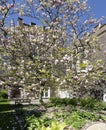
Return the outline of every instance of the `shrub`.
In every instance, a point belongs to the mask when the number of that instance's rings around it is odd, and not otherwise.
[[[41,130],[40,128],[44,126],[47,127],[51,124],[52,120],[53,119],[43,116],[41,117],[43,118],[37,117],[36,117],[33,115],[26,118],[26,126],[28,126],[28,130],[32,130],[36,128],[38,130],[40,129]]]
[[[27,118],[27,122],[29,125],[28,130],[35,130],[33,129],[40,130],[64,130],[65,125],[66,126],[64,122],[61,123],[57,120],[53,120],[47,117],[37,118],[33,116],[29,117],[31,118]]]
[[[78,129],[76,128],[81,128],[81,126],[83,126],[85,122],[85,119],[84,119],[80,116],[78,112],[75,111],[71,113],[65,120],[65,121],[67,125],[71,125],[72,127]]]
[[[70,125],[74,128],[79,130],[86,122],[96,121],[100,121],[98,120],[102,119],[102,117],[98,115],[96,115],[90,112],[86,112],[82,111],[84,112],[78,111],[74,111],[68,116],[67,117],[65,120],[66,124],[69,125]]]
[[[106,106],[104,103],[96,99],[88,97],[88,98],[83,99],[79,99],[79,104],[81,107],[81,108],[95,110],[103,110]]]
[[[0,98],[3,99],[7,99],[8,97],[8,93],[6,89],[5,89],[1,91],[0,94]]]
[[[64,122],[61,122],[61,123],[55,120],[51,123],[51,125],[47,127],[43,126],[39,129],[37,130],[64,130],[64,129],[66,125]]]
[[[70,105],[74,107],[77,106],[79,106],[84,109],[93,110],[98,110],[96,111],[102,110],[106,110],[106,104],[101,101],[98,100],[93,98],[88,97],[86,98],[81,99],[73,98],[62,98],[64,99],[60,98],[50,98],[50,101],[49,106],[60,106],[65,105],[66,106]]]
[[[78,101],[77,99],[73,98],[50,98],[50,102],[56,106],[60,106],[64,104],[65,105],[71,105],[76,106]]]
[[[104,101],[102,104],[102,109],[106,111],[106,103]]]

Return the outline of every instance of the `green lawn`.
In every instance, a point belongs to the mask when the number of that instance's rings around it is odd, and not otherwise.
[[[19,125],[14,115],[14,106],[10,105],[9,102],[10,101],[6,101],[4,102],[0,102],[0,130],[20,130]]]

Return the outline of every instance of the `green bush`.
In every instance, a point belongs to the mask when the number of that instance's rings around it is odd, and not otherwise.
[[[99,110],[97,111],[102,110],[106,110],[106,104],[101,101],[98,100],[93,98],[88,97],[86,98],[81,99],[73,98],[50,98],[50,101],[49,106],[60,106],[65,105],[66,106],[70,105],[74,107],[77,107],[78,106],[83,109],[92,110]]]
[[[102,104],[102,109],[106,111],[106,103],[104,101]]]
[[[61,122],[61,124],[58,120],[49,118],[50,117],[43,116],[40,118],[36,118],[33,114],[33,116],[27,118],[26,123],[27,121],[28,130],[35,130],[33,129],[40,130],[63,130],[66,125],[64,122]]]
[[[5,89],[1,91],[0,94],[0,99],[7,99],[8,97],[8,93],[6,89]]]
[[[90,112],[88,112],[82,111],[84,112],[78,111],[74,111],[68,116],[67,117],[65,120],[66,124],[73,127],[74,128],[79,130],[86,122],[96,121],[100,121],[98,120],[102,119],[102,117],[98,115],[96,115]]]
[[[33,115],[26,118],[26,125],[28,128],[28,130],[32,130],[36,128],[37,130],[44,126],[47,127],[51,124],[52,120],[51,118],[43,116],[41,118],[39,117],[35,117],[37,116]]]
[[[106,106],[103,102],[93,98],[88,98],[90,97],[83,99],[79,99],[79,104],[81,108],[95,110],[101,110],[105,109]]]
[[[52,121],[51,125],[47,127],[43,126],[39,129],[37,130],[64,130],[64,129],[66,125],[64,122],[62,122],[60,123],[59,121],[55,120],[53,121]]]
[[[54,106],[69,105],[71,105],[76,106],[78,101],[77,99],[73,98],[50,98],[50,101],[53,105],[54,103]]]
[[[85,119],[84,119],[80,116],[78,112],[72,112],[67,118],[66,120],[65,118],[65,121],[67,125],[71,125],[73,128],[78,129],[82,127],[85,123]]]

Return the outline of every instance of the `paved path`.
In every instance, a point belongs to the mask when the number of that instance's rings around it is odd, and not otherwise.
[[[106,123],[100,122],[97,122],[93,123],[86,127],[81,130],[106,130]]]

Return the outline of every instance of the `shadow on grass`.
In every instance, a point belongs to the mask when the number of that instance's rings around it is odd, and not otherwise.
[[[30,104],[31,105],[15,105],[15,109],[17,114],[23,116],[21,115],[25,116],[29,116],[34,115],[37,117],[43,116],[41,115],[46,112],[46,108],[45,110],[42,106],[38,105],[34,105]]]
[[[42,106],[34,105],[20,105],[22,104],[16,105],[10,105],[9,102],[0,102],[0,130],[26,130],[28,129],[24,127],[26,123],[26,116],[36,115],[34,116],[39,117],[40,117],[45,110],[42,108],[40,107]],[[22,122],[23,129],[20,129],[19,123],[16,118],[17,115],[18,119],[19,120]]]
[[[0,102],[0,130],[20,130],[19,124],[16,119],[14,115],[15,115],[14,109],[15,107],[15,105],[10,105],[9,102]]]
[[[12,112],[15,108],[21,108],[23,106],[21,105],[12,105],[8,103],[10,102],[5,102],[7,101],[3,102],[0,102],[0,113]]]

